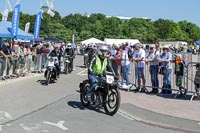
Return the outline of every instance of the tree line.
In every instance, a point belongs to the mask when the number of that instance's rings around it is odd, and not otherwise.
[[[47,13],[43,13],[43,19],[42,19],[40,35],[42,37],[54,37],[66,42],[71,41],[73,33],[75,36],[75,40],[77,43],[88,38],[93,37],[103,40],[106,38],[110,38],[127,39],[125,38],[134,39],[139,39],[143,43],[153,43],[156,41],[185,41],[191,43],[195,41],[200,40],[200,27],[193,23],[189,22],[185,20],[178,22],[177,23],[171,20],[165,19],[160,19],[153,21],[150,19],[137,18],[133,18],[127,21],[123,21],[118,18],[114,17],[107,17],[103,14],[93,14],[88,17],[87,15],[75,14],[71,14],[66,16],[62,18],[58,12],[56,12],[54,17],[49,16]],[[36,15],[32,15],[26,14],[21,12],[20,17],[20,29],[24,29],[26,23],[30,21],[30,26],[29,33],[33,34],[34,30],[34,24]],[[12,21],[11,20],[12,13],[9,13],[8,17],[8,21]],[[0,16],[1,19],[1,13]]]

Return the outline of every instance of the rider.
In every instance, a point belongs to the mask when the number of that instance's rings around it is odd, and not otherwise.
[[[74,49],[72,48],[72,44],[70,43],[68,43],[66,49],[65,50],[65,54],[63,55],[69,55],[70,57],[70,66],[73,71],[73,60],[75,56]]]
[[[103,75],[104,71],[108,71],[113,72],[113,71],[110,64],[108,57],[108,50],[107,46],[101,45],[100,47],[99,45],[98,52],[97,50],[95,57],[94,55],[90,63],[88,70],[88,78],[90,82],[90,86],[88,91],[87,94],[88,99],[91,100],[91,96],[92,96],[94,92],[95,86],[97,86],[98,81],[97,76],[99,76]]]
[[[52,57],[57,57],[58,59],[55,64],[55,65],[57,72],[57,77],[59,78],[61,70],[61,65],[60,61],[62,56],[62,52],[59,50],[59,46],[60,45],[56,44],[52,47],[54,47],[54,51],[53,49],[49,54],[49,59]]]

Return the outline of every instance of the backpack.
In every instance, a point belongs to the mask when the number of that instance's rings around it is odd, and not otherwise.
[[[128,50],[128,57],[130,60],[133,56],[133,53],[131,49],[129,47]]]

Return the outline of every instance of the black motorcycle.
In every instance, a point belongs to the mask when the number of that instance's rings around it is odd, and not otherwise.
[[[104,108],[106,114],[111,115],[113,115],[118,111],[120,104],[121,97],[120,99],[120,93],[118,89],[118,79],[110,72],[105,72],[104,76],[98,76],[98,84],[95,88],[95,90],[92,97],[92,100],[89,101],[87,97],[87,93],[90,85],[89,80],[85,80],[79,85],[80,89],[80,98],[82,105],[86,107],[87,106],[92,105],[96,106],[100,108]]]
[[[56,70],[57,72],[55,65],[55,64],[58,60],[57,57],[51,57],[48,63],[47,68],[44,75],[46,79],[46,85],[47,85],[55,80],[56,80]]]
[[[72,72],[71,64],[72,62],[71,61],[71,57],[69,55],[65,55],[64,62],[64,72],[66,75]]]

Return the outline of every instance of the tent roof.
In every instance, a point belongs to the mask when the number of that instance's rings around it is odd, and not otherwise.
[[[133,45],[137,43],[140,43],[138,39],[115,39],[105,38],[104,43],[105,41],[105,44],[111,45],[115,44],[113,45],[120,45],[124,43],[125,45],[126,42],[130,44],[131,45]]]
[[[11,27],[12,23],[7,21],[3,21],[5,22],[1,21],[0,23],[0,36],[2,37],[6,37],[6,36],[11,38]],[[25,32],[22,30],[18,28],[18,35],[15,37],[18,39],[22,39],[33,40],[33,35]],[[5,30],[6,29],[8,33],[7,34],[3,33],[1,35],[1,28],[3,28]],[[4,24],[1,25],[2,22]]]
[[[0,37],[9,38],[11,38],[11,33],[8,31],[7,26],[7,22],[3,21],[1,21],[0,24]]]
[[[80,43],[83,44],[93,44],[91,43],[98,44],[104,44],[104,42],[98,39],[94,38],[90,38],[90,39],[85,40]]]

